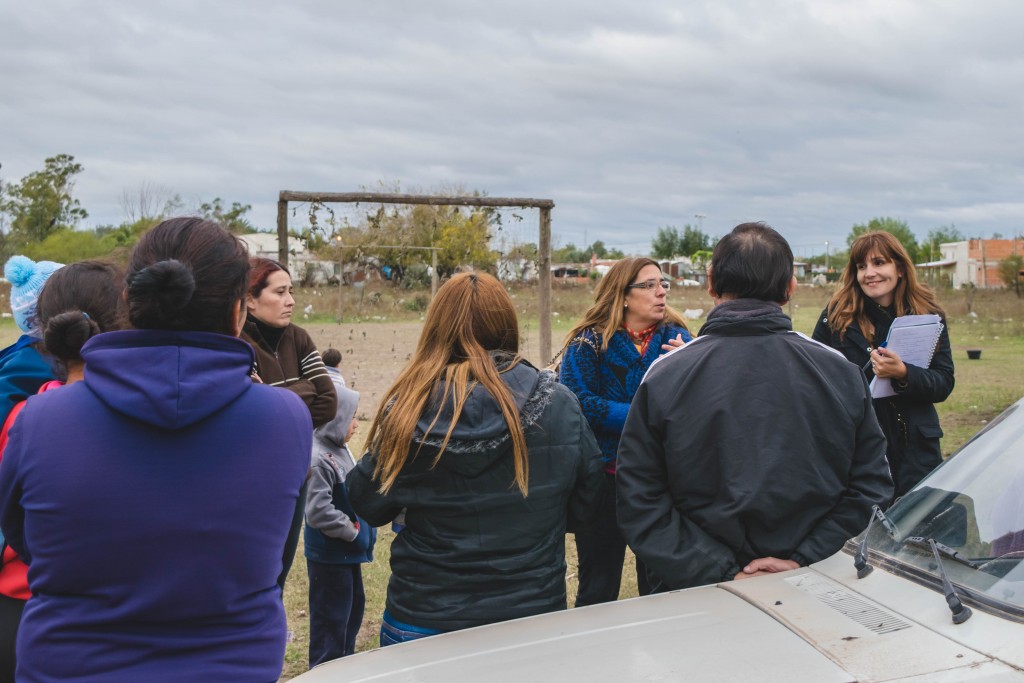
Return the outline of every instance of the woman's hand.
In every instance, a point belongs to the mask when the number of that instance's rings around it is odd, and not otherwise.
[[[888,378],[890,379],[903,380],[907,377],[908,371],[906,366],[897,354],[886,348],[881,347],[873,350],[870,356],[873,371],[876,377],[884,379]]]
[[[686,343],[683,339],[681,333],[676,336],[676,338],[668,340],[668,343],[662,345],[661,347],[663,351],[670,351],[676,348],[684,346]]]

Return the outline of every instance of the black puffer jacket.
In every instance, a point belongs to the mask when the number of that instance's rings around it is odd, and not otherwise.
[[[451,419],[451,410],[444,410],[428,436],[423,436],[438,408],[436,403],[423,414],[410,450],[410,460],[387,495],[381,495],[372,476],[377,459],[373,451],[366,454],[347,478],[350,499],[357,514],[375,527],[390,523],[404,508],[406,526],[392,542],[387,609],[399,621],[418,626],[449,631],[558,610],[566,608],[564,533],[588,519],[600,490],[603,475],[600,450],[572,392],[557,383],[554,375],[521,361],[500,375],[516,397],[529,453],[529,494],[525,499],[514,482],[513,450],[507,426],[496,402],[479,384],[473,390],[437,467],[431,467]],[[507,366],[508,358],[499,361],[499,367]],[[412,459],[421,442],[422,450]]]
[[[617,479],[619,525],[625,539],[663,589],[674,589],[730,580],[751,560],[769,556],[808,564],[831,555],[866,526],[873,504],[885,504],[892,495],[884,438],[876,420],[863,376],[837,353],[791,330],[791,321],[776,304],[740,298],[714,307],[696,341],[655,361],[634,398],[619,447]]]
[[[896,487],[895,496],[902,496],[942,462],[940,440],[943,434],[934,404],[945,400],[955,387],[954,368],[948,331],[943,327],[931,364],[926,368],[907,364],[908,374],[905,382],[891,382],[897,396],[874,399],[874,408],[888,443],[888,457]],[[851,362],[862,369],[869,382],[874,376],[870,366],[870,353],[874,345],[856,325],[850,325],[842,337],[828,327],[827,308],[819,317],[812,338],[838,350]],[[885,340],[895,316],[894,310],[869,303],[867,312],[875,328],[875,340]]]

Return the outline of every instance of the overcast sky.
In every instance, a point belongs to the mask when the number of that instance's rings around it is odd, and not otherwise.
[[[120,195],[145,183],[179,194],[191,206],[216,197],[253,205],[250,218],[260,228],[274,228],[278,191],[434,190],[459,186],[491,195],[552,198],[554,241],[579,245],[598,239],[632,253],[646,253],[658,226],[694,224],[717,236],[744,220],[766,220],[788,237],[798,256],[824,252],[824,241],[843,245],[851,226],[881,215],[904,219],[921,239],[932,229],[952,223],[971,237],[1024,230],[1024,50],[1021,45],[1024,3],[1017,0],[940,1],[862,0],[717,1],[579,0],[456,2],[449,0],[358,2],[8,0],[0,5],[0,178],[15,182],[57,153],[71,154],[86,167],[75,188],[93,226],[124,221]],[[535,212],[524,212],[523,236],[535,241]]]

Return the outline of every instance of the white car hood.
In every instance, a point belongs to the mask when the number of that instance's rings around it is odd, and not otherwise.
[[[784,680],[788,683],[899,681],[1023,681],[1019,660],[1024,653],[1019,626],[979,611],[962,626],[953,626],[942,594],[879,570],[857,582],[851,556],[840,553],[815,566],[775,575],[576,609],[447,634],[360,654],[325,664],[296,679],[309,683],[332,681],[392,681],[518,683],[530,681],[719,681]]]
[[[398,681],[477,682],[583,681],[786,680],[790,683],[829,683],[855,680],[812,647],[748,602],[713,585],[669,594],[571,610],[427,638],[349,657],[323,665],[298,678],[303,682],[330,681]]]

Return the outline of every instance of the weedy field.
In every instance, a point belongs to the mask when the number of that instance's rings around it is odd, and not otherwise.
[[[361,427],[351,445],[358,458],[366,431],[383,393],[414,351],[430,292],[404,290],[374,283],[363,289],[343,288],[297,290],[295,322],[308,330],[322,350],[332,346],[343,352],[342,370],[349,385],[361,394],[358,416]],[[942,451],[948,456],[1004,408],[1024,394],[1024,302],[1005,291],[976,291],[972,293],[940,291],[940,300],[947,313],[956,371],[956,387],[950,398],[938,407],[945,434]],[[283,681],[307,670],[308,625],[307,580],[301,545],[284,594],[291,634]],[[376,647],[389,572],[390,529],[381,529],[373,564],[362,567],[367,596],[366,614],[358,645],[360,651]],[[593,283],[557,284],[552,291],[553,349],[558,350],[568,330],[592,302]],[[537,292],[529,286],[510,290],[519,313],[524,356],[536,365],[543,366],[551,359],[539,357]],[[794,319],[794,328],[809,335],[832,290],[801,286],[785,311]],[[713,302],[701,288],[676,288],[669,293],[669,305],[696,316],[688,324],[696,334]],[[571,606],[576,591],[576,556],[571,537],[567,539],[567,589]],[[632,560],[628,557],[620,598],[637,595]],[[10,319],[0,320],[0,344],[10,344],[19,334]],[[980,349],[980,360],[967,360],[967,349]]]

